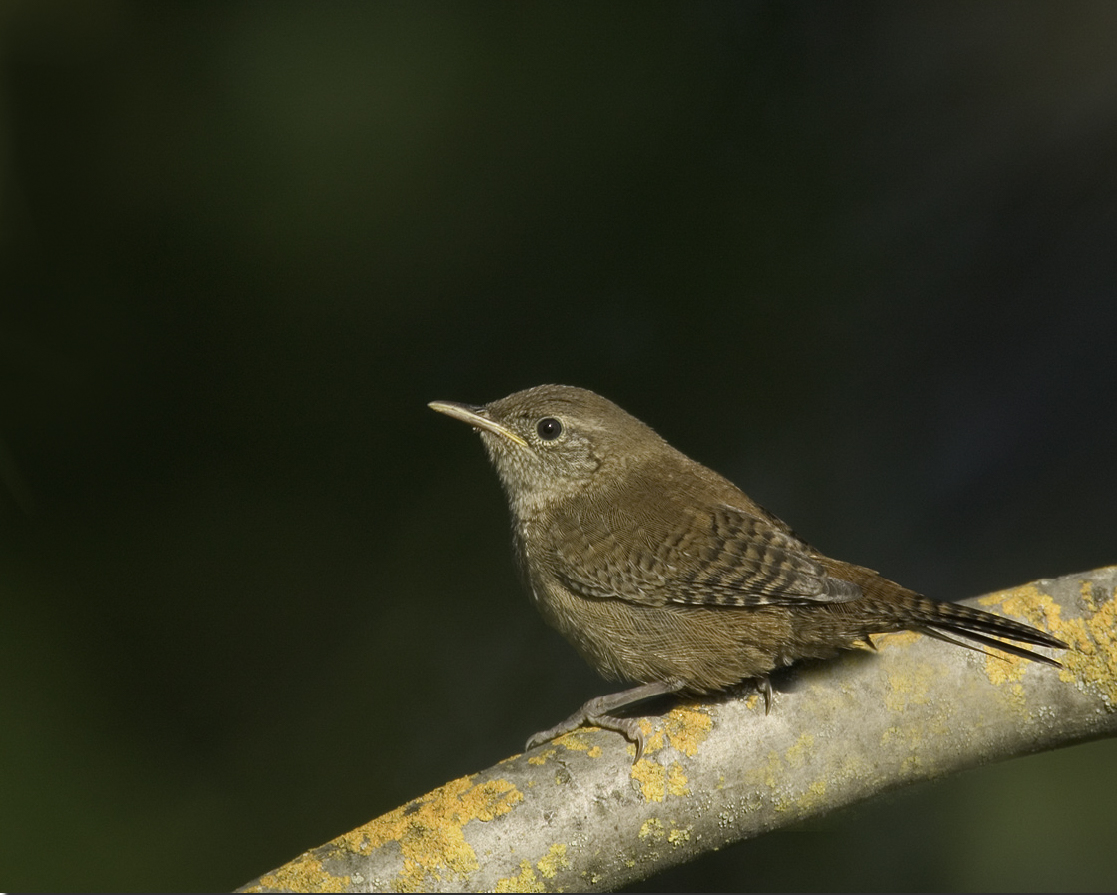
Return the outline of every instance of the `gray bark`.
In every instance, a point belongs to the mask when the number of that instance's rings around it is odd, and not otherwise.
[[[989,762],[1117,733],[1117,566],[1088,573],[1040,581],[969,602],[1043,628],[1070,644],[1061,670],[1021,659],[993,657],[909,633],[877,637],[878,652],[852,651],[836,661],[798,666],[788,677],[794,689],[777,693],[769,716],[756,692],[678,704],[663,716],[643,719],[649,742],[643,759],[633,766],[633,747],[615,733],[585,728],[479,773],[455,780],[250,882],[242,891],[372,890],[485,891],[599,890],[616,888],[725,845],[837,809],[893,788]]]

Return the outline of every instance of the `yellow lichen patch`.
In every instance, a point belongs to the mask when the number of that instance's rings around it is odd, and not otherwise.
[[[789,796],[783,792],[789,780],[796,777],[787,773],[789,768],[801,768],[809,765],[816,740],[812,733],[803,733],[798,739],[782,756],[776,751],[769,751],[765,764],[758,764],[744,771],[744,779],[747,784],[754,786],[764,785],[772,791],[775,797],[773,803],[777,810],[783,811],[795,808],[810,807],[819,802],[825,793],[825,782],[810,783],[806,792],[798,796]]]
[[[994,649],[985,655],[985,670],[988,680],[1008,696],[1010,701],[1023,710],[1026,706],[1026,696],[1022,683],[1031,661],[1022,657],[1018,657]]]
[[[887,648],[908,646],[916,642],[921,635],[915,632],[907,631],[902,631],[875,635],[879,638],[873,642],[877,644],[878,651]]]
[[[1030,624],[1051,631],[1058,623],[1062,608],[1051,598],[1034,585],[1030,584],[1000,591],[982,598],[977,602],[987,607],[998,605],[1005,614],[1026,620]],[[1030,660],[998,651],[994,651],[986,656],[986,672],[991,682],[997,685],[1022,681],[1030,664]],[[1011,691],[1016,699],[1023,700],[1023,689],[1016,685]]]
[[[1024,617],[1031,623],[1044,628],[1068,644],[1069,649],[1058,656],[1064,667],[1059,676],[1066,682],[1080,681],[1098,690],[1110,709],[1117,708],[1117,598],[1117,591],[1106,592],[1092,580],[1082,580],[1081,587],[1083,601],[1092,614],[1085,618],[1063,619],[1061,606],[1033,585],[1026,585],[995,594],[982,600],[986,605],[999,601],[1006,612]],[[998,680],[1018,680],[1022,673],[1010,676],[1002,669],[998,674]],[[1024,659],[1009,659],[1014,666],[1027,666]]]
[[[631,776],[640,784],[645,801],[664,801],[666,790],[665,780],[666,776],[665,770],[661,765],[646,758],[642,758],[634,764],[630,772]]]
[[[691,831],[689,827],[675,828],[671,830],[667,837],[668,843],[675,847],[684,844],[690,840]]]
[[[911,668],[903,667],[888,676],[889,689],[884,696],[885,703],[889,710],[900,713],[909,705],[923,705],[929,702],[930,694],[935,678],[935,669],[929,664],[924,663]]]
[[[782,755],[774,750],[769,751],[765,764],[757,764],[744,772],[745,783],[753,786],[764,785],[772,791],[773,805],[777,811],[799,810],[813,807],[825,797],[826,785],[823,781],[811,783],[804,792],[797,794],[789,793],[787,789],[789,782],[797,779],[798,775],[788,773],[788,769],[799,769],[810,765],[815,744],[815,735],[805,731]]]
[[[824,801],[827,788],[826,781],[821,780],[810,783],[806,790],[799,798],[798,806],[803,809],[807,809],[812,808]]]
[[[985,660],[985,668],[986,674],[991,683],[998,686],[1009,683],[1014,685],[1012,689],[1015,694],[1022,697],[1024,691],[1019,682],[1023,680],[1027,667],[1028,660],[1000,652],[987,653]]]
[[[1042,628],[1057,624],[1060,620],[1062,607],[1049,596],[1041,591],[1034,585],[1023,585],[993,594],[979,601],[984,605],[998,603],[1006,614],[1022,618],[1032,625]]]
[[[640,718],[637,722],[644,737],[643,755],[651,755],[663,749],[665,744],[665,733],[662,726],[654,724],[647,718]],[[628,748],[629,754],[635,756],[635,744],[629,743]]]
[[[691,837],[691,827],[675,827],[673,821],[671,829],[667,830],[665,825],[659,818],[651,818],[642,825],[638,835],[641,840],[651,839],[660,842],[665,841],[674,847],[682,845],[689,841]]]
[[[644,754],[651,755],[662,750],[668,742],[676,749],[689,756],[695,755],[700,744],[707,738],[712,727],[712,719],[707,712],[692,706],[681,706],[674,709],[666,715],[660,724],[653,725],[646,719],[639,720],[645,736]]]
[[[750,786],[766,786],[773,790],[784,777],[783,768],[783,761],[776,751],[770,750],[767,757],[767,761],[763,764],[756,762],[742,769],[742,777],[745,783]]]
[[[527,760],[529,764],[536,766],[542,766],[557,753],[557,749],[546,749],[541,754],[529,757]]]
[[[696,708],[683,706],[675,709],[666,716],[663,728],[669,742],[674,748],[688,756],[694,757],[701,743],[708,737],[713,725],[712,719],[708,712]]]
[[[891,746],[895,743],[900,745],[904,750],[919,748],[922,744],[923,737],[921,728],[915,726],[907,727],[891,726],[882,733],[881,740],[881,746]]]
[[[567,848],[565,844],[557,843],[551,846],[547,854],[536,865],[542,876],[547,879],[553,878],[559,870],[570,868],[570,864],[566,857]]]
[[[1023,709],[1026,705],[1026,697],[1022,682],[1030,660],[999,652],[991,652],[985,656],[985,669],[987,677],[991,683],[1001,688],[1001,692],[1007,695],[1011,702]]]
[[[404,891],[422,890],[426,876],[441,880],[446,872],[461,876],[476,870],[479,865],[475,852],[465,839],[463,829],[468,822],[475,820],[487,822],[509,811],[524,797],[512,783],[502,779],[490,780],[474,786],[475,774],[453,781],[338,838],[328,845],[338,852],[367,854],[389,842],[397,842],[404,860],[404,870],[394,883],[395,888]]]
[[[670,767],[665,767],[642,757],[631,769],[631,776],[639,782],[644,799],[650,802],[663,802],[667,795],[682,796],[689,794],[688,780],[679,762],[673,762]]]
[[[562,844],[554,844],[536,865],[539,872],[539,877],[528,860],[522,860],[519,866],[520,872],[514,876],[499,879],[493,888],[497,892],[546,892],[546,885],[542,879],[553,879],[559,870],[567,869],[570,865],[566,857],[566,846]]]
[[[900,764],[900,773],[902,777],[915,774],[924,766],[923,751],[923,730],[918,726],[904,727],[893,726],[886,729],[881,736],[881,746],[891,752],[899,752],[904,754]]]
[[[577,751],[584,752],[588,757],[595,758],[599,757],[603,754],[600,746],[595,745],[591,746],[579,735],[586,730],[596,729],[598,728],[584,728],[564,735],[555,740],[556,743],[560,744],[570,751]],[[549,750],[547,754],[549,756],[554,754],[554,750]]]
[[[1072,647],[1061,657],[1065,667],[1062,675],[1064,679],[1081,681],[1098,691],[1110,710],[1117,709],[1117,588],[1103,601],[1101,591],[1093,582],[1084,581],[1082,585],[1083,600],[1092,611],[1091,617],[1061,623],[1056,629],[1057,634]]]
[[[531,865],[526,859],[520,862],[520,871],[518,875],[499,879],[496,883],[493,892],[546,892],[545,886],[537,877]]]
[[[810,754],[813,749],[815,740],[814,735],[806,731],[799,738],[786,752],[786,759],[789,766],[795,768],[804,766],[810,759]]]
[[[321,861],[308,852],[282,866],[272,873],[261,877],[258,886],[253,887],[247,891],[336,892],[346,891],[351,881],[349,876],[330,874],[324,867]]]
[[[668,770],[666,783],[667,787],[667,794],[680,797],[689,794],[688,780],[681,766],[678,762],[673,762]]]

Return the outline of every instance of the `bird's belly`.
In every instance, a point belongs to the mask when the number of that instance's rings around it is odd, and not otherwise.
[[[531,582],[534,601],[546,620],[569,640],[590,665],[606,678],[639,682],[682,680],[689,692],[702,693],[718,690],[748,678],[760,676],[785,663],[786,645],[793,639],[789,615],[763,607],[750,609],[675,605],[646,606],[613,599],[583,598],[553,580]]]

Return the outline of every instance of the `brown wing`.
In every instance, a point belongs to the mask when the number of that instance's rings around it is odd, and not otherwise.
[[[611,598],[650,605],[679,604],[735,607],[844,601],[861,597],[862,591],[855,583],[828,576],[825,567],[811,555],[806,545],[764,518],[733,507],[722,505],[711,508],[684,508],[674,517],[672,526],[657,526],[655,520],[637,520],[607,508],[599,513],[586,512],[557,520],[563,532],[551,559],[551,571],[573,592],[599,600]]]

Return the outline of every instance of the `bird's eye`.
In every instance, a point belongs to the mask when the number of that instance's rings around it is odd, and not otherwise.
[[[561,422],[557,419],[548,417],[540,420],[537,426],[537,430],[538,434],[543,440],[550,441],[559,437],[563,430]]]

